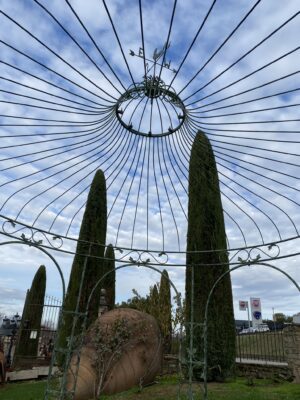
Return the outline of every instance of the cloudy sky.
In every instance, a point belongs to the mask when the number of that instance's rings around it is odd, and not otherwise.
[[[291,0],[283,5],[272,0],[251,1],[225,0],[154,0],[66,1],[0,0],[0,124],[0,210],[2,230],[14,236],[31,235],[30,229],[5,223],[5,217],[52,234],[34,235],[48,246],[53,235],[65,236],[63,249],[71,252],[76,248],[73,239],[77,237],[89,187],[95,171],[100,167],[106,175],[108,206],[107,242],[119,247],[170,253],[167,269],[178,290],[184,293],[184,272],[187,219],[188,161],[194,134],[201,128],[209,137],[216,157],[229,250],[233,261],[246,257],[247,251],[237,252],[236,248],[266,244],[262,258],[267,259],[268,243],[279,242],[280,259],[271,262],[300,281],[299,262],[300,199],[299,192],[299,89],[299,0]],[[35,249],[17,244],[1,247],[0,292],[0,313],[21,311],[25,293],[39,264],[47,265],[47,293],[61,297],[59,274],[48,257]],[[238,300],[261,296],[264,317],[271,317],[272,311],[292,314],[299,311],[299,294],[287,279],[275,271],[262,266],[251,266],[232,273],[236,317],[245,317],[237,308]],[[170,64],[169,68],[154,67],[165,87],[178,94],[186,109],[186,119],[178,131],[180,107],[158,97],[152,104],[147,97],[124,101],[124,91],[142,83],[146,72],[154,75],[153,56],[167,43],[171,45],[158,61]],[[117,278],[117,301],[130,298],[132,287],[144,294],[159,278],[158,274],[134,267],[119,271]],[[67,282],[73,255],[50,250],[62,269]],[[116,102],[123,111],[122,120],[144,134],[139,136],[125,129],[116,118]],[[165,136],[155,136],[170,129],[174,132]],[[10,239],[1,234],[0,239],[3,243]],[[272,247],[273,256],[278,247]]]

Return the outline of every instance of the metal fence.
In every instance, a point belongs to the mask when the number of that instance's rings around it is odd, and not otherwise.
[[[45,298],[45,303],[43,308],[43,312],[41,325],[40,342],[41,345],[44,345],[51,341],[53,342],[56,334],[58,323],[59,316],[62,304],[61,300],[59,300],[54,297],[46,295]]]
[[[37,311],[42,307],[43,309],[41,323],[40,327],[32,326],[31,321],[22,320],[21,326],[16,335],[17,336],[11,338],[16,344],[23,338],[28,338],[32,341],[35,341],[37,345],[35,347],[37,351],[33,354],[21,354],[18,350],[14,351],[15,347],[11,350],[11,359],[13,359],[13,366],[24,367],[38,365],[47,365],[50,363],[52,352],[54,345],[54,341],[57,329],[60,310],[62,305],[61,301],[52,296],[46,295],[45,298],[44,305],[36,304],[30,304],[29,306],[32,310],[32,312]],[[16,350],[20,347],[16,346]]]
[[[278,362],[285,362],[286,360],[284,348],[283,335],[283,331],[263,332],[259,332],[243,334],[238,334],[236,337],[236,356],[238,360],[242,361],[243,359],[252,360],[260,360]]]
[[[283,330],[277,330],[279,331],[259,332],[243,334],[236,334],[236,355],[237,361],[248,360],[256,360],[278,362],[286,362],[283,337]],[[172,336],[172,346],[171,355],[178,355],[178,348],[180,339],[178,333]],[[185,346],[185,339],[183,339],[183,349]]]

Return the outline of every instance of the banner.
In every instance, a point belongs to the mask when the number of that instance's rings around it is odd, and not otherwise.
[[[255,327],[260,324],[262,324],[262,318],[261,303],[260,298],[250,298],[251,311],[252,321],[252,326]]]
[[[244,311],[246,311],[248,308],[248,301],[239,300],[239,310]]]

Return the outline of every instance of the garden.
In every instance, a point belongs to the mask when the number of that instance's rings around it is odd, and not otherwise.
[[[199,400],[295,400],[300,398],[300,277],[298,267],[300,254],[299,151],[299,70],[295,69],[299,61],[299,5],[296,0],[275,8],[272,1],[163,0],[7,1],[0,1],[0,153],[0,299],[0,400]],[[278,329],[275,310],[291,319]]]
[[[251,379],[239,378],[231,382],[225,383],[213,383],[209,384],[209,400],[298,400],[300,397],[300,386],[286,382],[275,382],[271,380],[261,379]],[[109,396],[100,396],[101,400],[168,400],[178,400],[178,381],[176,376],[168,376],[158,379],[156,384],[143,388],[141,392],[138,388],[134,388],[129,391]],[[0,388],[0,400],[43,400],[46,383],[42,381],[39,382],[32,382],[8,384],[5,388]],[[202,399],[200,387],[195,388],[195,400]],[[184,383],[181,388],[182,394],[187,392],[188,388]],[[185,399],[184,395],[180,398]]]

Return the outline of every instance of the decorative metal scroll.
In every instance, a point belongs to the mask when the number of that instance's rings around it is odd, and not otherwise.
[[[58,235],[54,235],[34,228],[20,223],[11,219],[7,218],[2,223],[1,227],[4,234],[6,234],[11,237],[14,237],[20,239],[25,242],[38,246],[44,245],[49,246],[55,249],[61,249],[64,243],[63,238]],[[0,221],[5,218],[0,217]]]
[[[0,215],[0,233],[6,236],[23,242],[27,244],[54,250],[71,254],[75,254],[77,240],[73,238],[58,235],[31,227],[20,222]],[[295,238],[269,243],[262,245],[226,250],[213,250],[219,252],[228,252],[230,263],[231,266],[242,264],[250,265],[254,262],[262,262],[282,258],[294,257],[300,253],[298,250],[300,238]],[[118,246],[114,246],[116,261],[120,263],[129,264],[133,264],[138,266],[147,265],[158,265],[182,267],[186,266],[186,252],[171,252],[150,250],[138,249],[122,248]],[[287,244],[292,241],[296,251],[292,254]],[[104,245],[97,243],[90,243],[94,245]],[[211,251],[204,251],[205,254]]]

